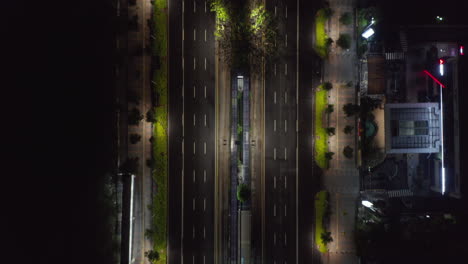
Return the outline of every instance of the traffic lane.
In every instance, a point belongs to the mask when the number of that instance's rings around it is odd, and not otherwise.
[[[181,188],[182,176],[182,155],[181,151],[182,137],[182,96],[182,69],[181,65],[182,57],[182,21],[181,16],[182,10],[182,0],[175,0],[170,3],[169,8],[169,58],[172,58],[169,62],[169,125],[169,171],[168,186],[169,190],[168,197],[168,203],[169,207],[168,214],[168,243],[169,253],[168,260],[169,264],[181,263],[181,234],[182,214],[181,210],[182,206]]]

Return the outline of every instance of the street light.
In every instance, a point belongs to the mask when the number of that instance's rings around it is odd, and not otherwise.
[[[366,38],[367,39],[375,33],[375,31],[371,28],[367,29],[363,34],[362,32],[362,37]]]
[[[362,205],[366,207],[371,208],[373,207],[373,203],[370,202],[366,200],[363,200],[362,203]]]

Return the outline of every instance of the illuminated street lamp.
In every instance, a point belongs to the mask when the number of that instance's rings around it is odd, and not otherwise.
[[[362,205],[366,207],[371,208],[373,207],[373,203],[369,202],[371,201],[363,200],[362,203]]]
[[[367,29],[364,33],[363,31],[362,36],[363,37],[367,39],[372,36],[375,32],[372,28]]]

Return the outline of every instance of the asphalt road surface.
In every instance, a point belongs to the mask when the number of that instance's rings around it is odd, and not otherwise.
[[[266,2],[266,7],[278,18],[279,26],[279,34],[276,44],[280,51],[279,58],[266,63],[265,84],[265,202],[264,206],[265,220],[264,258],[263,263],[296,263],[296,158],[297,135],[296,130],[297,111],[296,96],[296,86],[297,74],[296,70],[297,46],[297,1],[271,0]]]
[[[169,45],[170,59],[169,63],[170,119],[170,129],[169,228],[169,263],[213,263],[214,233],[214,187],[215,115],[214,108],[215,92],[214,35],[214,14],[209,11],[208,3],[203,0],[193,1],[170,1],[169,6],[170,18]]]

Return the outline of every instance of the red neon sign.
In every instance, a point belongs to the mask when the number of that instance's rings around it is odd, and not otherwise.
[[[439,64],[444,64],[444,60],[443,59],[439,59]]]
[[[426,70],[422,71],[425,73],[430,77],[437,83],[443,87],[444,88],[445,88],[447,87],[443,84],[436,78],[430,73]]]
[[[464,55],[464,47],[462,46],[460,46],[460,55]]]

